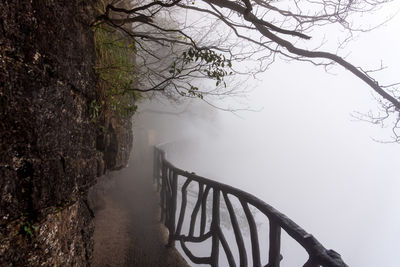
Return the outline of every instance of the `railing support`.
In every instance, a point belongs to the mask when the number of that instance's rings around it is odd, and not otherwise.
[[[219,253],[219,240],[218,233],[220,225],[220,193],[219,189],[214,188],[213,191],[213,198],[212,219],[211,225],[212,239],[212,249],[211,254],[212,264],[210,264],[214,267],[218,267]]]
[[[176,173],[172,171],[172,182],[171,184],[172,188],[170,204],[171,203],[170,209],[169,222],[168,228],[169,230],[169,234],[168,247],[174,247],[175,245],[175,238],[174,240],[175,232],[175,222],[177,203],[177,175]]]
[[[282,258],[280,254],[281,238],[281,229],[279,225],[273,220],[270,220],[269,239],[269,262],[267,266],[270,267],[278,267],[280,266],[280,262]]]

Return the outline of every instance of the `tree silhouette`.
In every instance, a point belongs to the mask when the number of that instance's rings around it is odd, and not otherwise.
[[[251,75],[265,71],[275,60],[278,55],[287,59],[307,62],[326,68],[336,64],[341,66],[360,79],[377,94],[377,102],[383,113],[377,116],[370,114],[361,117],[376,124],[391,120],[395,141],[400,141],[399,125],[400,103],[398,84],[385,85],[381,84],[371,76],[373,72],[354,65],[336,52],[350,40],[354,32],[371,30],[356,26],[356,18],[362,14],[374,12],[391,0],[316,0],[291,1],[287,0],[190,0],[167,0],[163,1],[143,1],[139,4],[130,6],[115,3],[106,6],[103,13],[98,16],[93,25],[107,24],[131,37],[137,48],[137,59],[140,79],[139,86],[131,88],[138,91],[159,91],[174,99],[180,96],[199,97],[206,101],[208,96],[220,96],[245,93],[239,87],[231,85],[233,76],[246,74]],[[319,50],[325,39],[317,39],[325,29],[333,26],[341,29],[345,34],[335,53]],[[244,61],[249,67],[245,71],[240,67]],[[203,79],[215,81],[214,83],[204,82]]]

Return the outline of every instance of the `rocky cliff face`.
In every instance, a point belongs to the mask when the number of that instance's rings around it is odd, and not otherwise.
[[[117,169],[126,165],[131,147],[132,132],[129,121],[118,122],[109,117],[103,126],[90,119],[90,102],[96,98],[96,76],[93,70],[94,60],[93,35],[89,25],[91,21],[91,1],[75,0],[41,1],[19,0],[4,0],[0,5],[0,266],[52,266],[87,265],[91,258],[93,225],[91,211],[86,203],[88,189],[94,184],[97,176],[102,175],[107,169]],[[107,130],[103,134],[99,134],[100,127]]]

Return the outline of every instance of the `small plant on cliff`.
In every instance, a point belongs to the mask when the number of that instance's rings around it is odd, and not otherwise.
[[[20,227],[20,233],[24,236],[30,238],[32,238],[39,228],[38,226],[34,224],[34,222],[31,217],[32,215],[28,213],[23,213],[21,216],[22,220],[23,220]]]
[[[92,102],[90,104],[90,118],[93,120],[97,119],[99,117],[100,111],[101,106],[100,105],[96,100],[92,100]]]
[[[99,79],[98,88],[99,86],[100,100],[95,100],[91,102],[90,109],[92,119],[97,118],[104,113],[110,113],[118,117],[127,117],[132,115],[136,110],[136,102],[139,97],[139,93],[128,89],[136,82],[135,69],[135,58],[136,48],[134,42],[130,42],[114,29],[105,25],[101,25],[94,28],[96,55],[96,64],[95,69]]]
[[[24,222],[23,226],[23,230],[25,234],[26,235],[30,237],[31,238],[33,237],[34,233],[38,231],[38,226],[32,225],[29,221],[25,221],[27,222]]]

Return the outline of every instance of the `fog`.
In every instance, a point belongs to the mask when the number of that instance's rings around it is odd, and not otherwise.
[[[395,267],[400,266],[400,259],[396,256],[400,248],[400,208],[400,177],[398,167],[400,148],[398,144],[385,144],[377,141],[390,140],[390,129],[355,120],[351,115],[354,111],[367,112],[377,106],[368,87],[349,73],[337,67],[328,74],[322,69],[306,63],[292,62],[288,63],[278,60],[267,72],[258,77],[259,81],[252,82],[256,88],[248,96],[247,102],[249,106],[260,111],[231,113],[216,109],[199,100],[177,104],[172,104],[166,100],[154,100],[142,103],[134,120],[134,132],[146,132],[152,139],[151,143],[166,143],[163,147],[168,152],[168,159],[182,169],[234,186],[251,193],[268,203],[286,215],[314,236],[326,247],[338,252],[349,266],[378,266]],[[399,15],[393,21],[375,31],[358,37],[351,45],[348,60],[367,67],[380,65],[381,60],[390,67],[378,76],[386,80],[399,81],[398,70],[400,60]],[[304,262],[304,255],[297,251],[291,252],[292,245],[288,238],[283,238],[283,266],[301,266]],[[225,103],[236,103],[231,99],[224,99]]]

